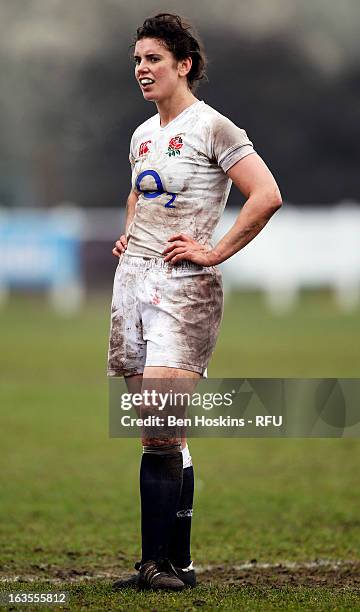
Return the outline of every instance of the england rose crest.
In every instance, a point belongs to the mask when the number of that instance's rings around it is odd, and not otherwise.
[[[180,150],[183,146],[183,141],[181,135],[176,135],[170,139],[168,146],[168,149],[166,153],[171,157],[171,156],[180,155],[181,151]]]
[[[139,156],[142,156],[148,153],[149,153],[150,149],[149,148],[149,144],[151,143],[151,139],[140,144],[139,151]]]

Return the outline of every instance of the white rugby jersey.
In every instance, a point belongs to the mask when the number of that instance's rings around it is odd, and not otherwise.
[[[225,173],[237,162],[244,157],[255,152],[253,146],[244,130],[239,128],[228,119],[202,101],[198,101],[188,107],[165,127],[161,127],[159,114],[150,118],[138,127],[132,136],[129,156],[132,169],[132,187],[140,193],[136,206],[134,218],[128,230],[128,254],[134,256],[159,257],[168,245],[168,239],[173,235],[181,232],[189,235],[201,244],[212,245],[211,241],[212,235],[226,204],[232,182]]]

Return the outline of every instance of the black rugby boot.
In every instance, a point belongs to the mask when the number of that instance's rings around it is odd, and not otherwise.
[[[120,579],[114,582],[112,586],[114,590],[122,590],[128,588],[133,588],[141,590],[148,588],[156,588],[154,587],[149,587],[142,579],[140,573],[141,564],[138,561],[135,565],[135,569],[137,569],[139,573],[131,575],[128,579]],[[177,568],[169,564],[168,568],[168,572],[181,581],[185,588],[193,588],[197,585],[196,578],[196,573],[194,569],[190,569],[186,571],[180,568]]]

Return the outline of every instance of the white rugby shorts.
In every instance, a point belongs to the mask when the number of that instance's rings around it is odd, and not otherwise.
[[[223,311],[223,296],[221,274],[215,267],[204,267],[185,261],[172,265],[160,258],[147,258],[130,256],[126,253],[121,256],[115,275],[111,315],[111,323],[108,358],[108,376],[129,376],[143,373],[145,366],[159,366],[184,369],[204,374],[215,346]]]

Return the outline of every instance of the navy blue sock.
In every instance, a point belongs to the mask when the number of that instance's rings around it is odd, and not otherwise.
[[[140,473],[141,515],[142,545],[142,563],[151,560],[157,560],[168,557],[168,548],[171,531],[179,504],[182,486],[183,472],[183,462],[181,450],[168,454],[160,454],[153,452],[143,452]]]
[[[193,509],[194,485],[194,474],[193,465],[183,469],[183,481],[180,500],[175,521],[173,525],[170,540],[168,553],[170,561],[177,567],[181,568],[185,568],[189,566],[191,562],[190,543],[192,515]]]

